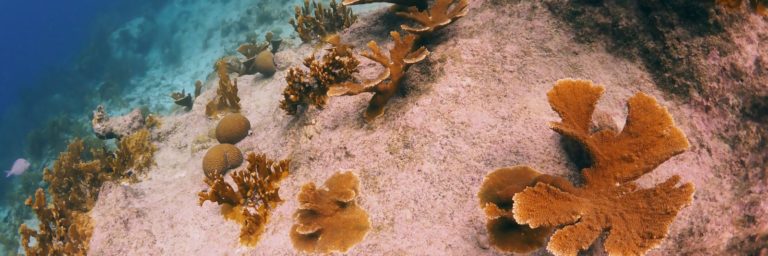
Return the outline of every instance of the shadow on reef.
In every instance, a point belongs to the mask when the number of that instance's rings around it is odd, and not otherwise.
[[[662,89],[680,96],[687,97],[694,91],[701,94],[706,70],[693,61],[701,59],[714,47],[721,52],[733,51],[732,44],[724,34],[723,20],[713,13],[717,11],[714,1],[660,0],[640,1],[576,0],[574,1],[547,1],[546,5],[553,14],[571,27],[576,33],[576,40],[583,43],[608,42],[607,48],[610,52],[623,57],[640,60],[653,75],[656,82]]]

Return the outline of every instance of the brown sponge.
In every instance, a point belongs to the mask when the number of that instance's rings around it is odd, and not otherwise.
[[[240,141],[247,136],[250,129],[250,123],[248,119],[241,114],[237,113],[233,113],[227,115],[221,120],[217,126],[215,131],[217,140],[221,143],[225,143],[234,144]]]
[[[209,149],[203,159],[203,170],[207,178],[213,178],[224,174],[227,170],[235,168],[241,165],[243,161],[243,156],[241,151],[233,145],[229,144],[219,144]]]

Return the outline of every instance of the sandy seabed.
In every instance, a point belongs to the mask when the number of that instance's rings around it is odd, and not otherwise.
[[[719,170],[731,161],[729,148],[708,126],[716,121],[685,103],[668,97],[658,89],[649,73],[637,62],[609,54],[600,44],[578,44],[573,33],[539,3],[495,4],[491,1],[473,0],[468,16],[450,26],[427,46],[432,52],[427,61],[413,66],[408,73],[406,95],[391,100],[384,115],[368,125],[360,118],[370,96],[333,97],[325,110],[310,109],[302,117],[287,116],[279,107],[288,67],[296,66],[316,49],[307,45],[282,50],[275,56],[279,71],[271,78],[250,75],[237,78],[243,114],[251,120],[252,134],[236,145],[242,150],[266,153],[271,159],[291,158],[291,175],[281,183],[280,194],[285,201],[275,209],[258,245],[252,248],[238,245],[239,224],[223,219],[216,204],[198,205],[197,193],[206,188],[200,162],[206,149],[216,143],[207,136],[217,122],[204,116],[205,104],[214,96],[217,79],[206,81],[207,90],[197,99],[192,110],[162,117],[162,126],[153,133],[157,144],[156,165],[139,184],[106,184],[91,215],[96,223],[88,254],[103,255],[296,255],[288,236],[297,202],[295,198],[302,184],[309,182],[320,184],[338,170],[351,170],[361,177],[360,205],[369,212],[373,228],[364,240],[349,251],[348,255],[503,255],[488,246],[484,218],[476,195],[485,174],[498,168],[516,165],[529,165],[543,173],[577,178],[577,169],[564,152],[560,135],[549,129],[547,123],[560,119],[547,103],[546,94],[557,80],[565,78],[588,79],[607,87],[597,109],[611,115],[619,128],[624,125],[627,99],[640,90],[655,97],[671,114],[692,143],[689,151],[674,157],[638,181],[643,186],[650,187],[676,174],[697,187],[694,202],[683,210],[670,228],[669,237],[648,255],[669,255],[726,252],[729,240],[743,232],[734,222],[733,195],[727,188],[734,186],[733,181],[719,177]],[[387,34],[399,24],[379,21],[392,18],[384,8],[363,15],[342,37],[361,50],[367,41],[391,42]],[[362,58],[361,76],[376,74],[378,66]],[[765,214],[757,218],[757,226],[768,227]],[[763,200],[760,212],[767,213],[768,204]],[[588,254],[600,254],[601,249],[591,249]],[[548,255],[543,248],[533,255]]]

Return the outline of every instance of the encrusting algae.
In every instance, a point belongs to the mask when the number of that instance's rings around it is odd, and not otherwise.
[[[563,178],[545,175],[535,185],[531,185],[513,196],[512,214],[516,222],[534,228],[557,227],[546,248],[555,255],[576,255],[581,250],[585,250],[606,230],[610,229],[604,244],[607,253],[613,255],[640,255],[659,245],[666,236],[670,225],[680,210],[691,203],[695,187],[690,182],[679,185],[680,177],[676,175],[651,188],[641,188],[633,181],[652,171],[663,162],[687,149],[689,145],[684,133],[678,128],[665,108],[659,105],[653,97],[639,93],[628,100],[629,112],[625,128],[620,133],[609,129],[592,132],[590,126],[595,106],[604,89],[584,80],[560,80],[548,94],[549,101],[552,107],[561,117],[562,121],[549,124],[552,129],[583,144],[593,161],[592,166],[581,170],[586,184],[580,187],[575,187]]]
[[[224,180],[223,174],[218,174],[204,180],[210,188],[198,193],[200,206],[207,201],[215,202],[220,205],[222,213],[226,219],[233,220],[241,224],[241,230],[239,238],[241,244],[248,246],[256,245],[269,219],[271,212],[282,200],[279,196],[279,183],[288,176],[290,167],[290,160],[272,161],[264,155],[251,152],[247,155],[248,166],[230,174],[238,190]]]
[[[358,176],[351,172],[339,172],[330,177],[324,184],[324,188],[318,189],[315,184],[311,182],[304,185],[298,195],[299,208],[294,215],[295,223],[291,229],[291,239],[295,248],[304,252],[316,253],[345,252],[364,239],[371,227],[371,223],[366,211],[359,206],[356,201],[360,193]]]

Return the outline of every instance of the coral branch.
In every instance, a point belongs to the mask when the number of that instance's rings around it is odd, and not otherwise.
[[[240,242],[251,247],[256,244],[264,230],[272,210],[282,201],[279,195],[279,182],[289,174],[289,160],[282,160],[278,162],[268,159],[263,154],[257,155],[252,152],[247,155],[248,166],[243,169],[233,172],[231,176],[237,188],[237,191],[229,184],[224,181],[223,175],[219,174],[206,178],[205,183],[209,185],[209,189],[198,193],[200,206],[207,200],[222,205],[222,213],[229,219],[235,220],[241,224]]]
[[[223,111],[238,112],[241,107],[239,103],[240,99],[237,94],[238,93],[237,82],[235,79],[234,84],[230,79],[227,67],[227,63],[223,58],[216,63],[216,68],[219,79],[219,85],[217,90],[217,94],[206,106],[206,116],[213,117]]]
[[[416,36],[411,33],[402,38],[399,33],[394,31],[390,33],[394,42],[394,46],[389,52],[389,56],[383,53],[381,49],[376,42],[372,41],[367,44],[371,52],[365,52],[361,54],[365,57],[382,65],[386,69],[375,80],[368,80],[362,83],[347,82],[336,84],[329,88],[328,96],[354,95],[365,92],[370,92],[374,93],[369,105],[364,114],[365,119],[369,122],[384,113],[384,107],[391,97],[393,96],[400,90],[401,82],[407,70],[410,66],[423,60],[431,53],[424,46],[414,50],[415,46]]]
[[[295,18],[290,20],[290,23],[298,34],[303,43],[308,43],[318,39],[323,39],[335,33],[351,26],[357,19],[352,10],[341,4],[337,4],[335,0],[331,0],[329,7],[325,7],[322,3],[318,3],[314,1],[305,0],[303,7],[295,6]]]
[[[527,188],[513,196],[514,205],[512,210],[515,221],[533,227],[562,227],[553,234],[546,249],[557,255],[575,255],[581,250],[587,249],[604,230],[610,229],[605,244],[606,251],[613,255],[636,255],[643,254],[658,245],[666,236],[670,225],[680,210],[691,203],[694,190],[693,183],[678,184],[681,177],[674,176],[652,188],[639,188],[633,181],[650,172],[663,162],[687,149],[689,143],[681,130],[675,126],[670,114],[651,97],[639,92],[628,101],[629,112],[625,128],[619,133],[609,128],[592,133],[589,128],[596,103],[603,91],[602,87],[593,85],[590,81],[576,80],[560,80],[548,94],[551,107],[562,117],[562,121],[551,124],[552,129],[585,145],[593,160],[593,166],[582,171],[586,182],[585,186],[576,188],[564,181],[553,182],[552,175],[539,180],[535,186]]]
[[[419,11],[418,7],[410,7],[402,12],[396,12],[396,15],[413,20],[421,25],[421,27],[414,27],[406,25],[401,25],[402,29],[411,33],[422,35],[430,34],[445,27],[446,26],[463,17],[467,14],[469,2],[468,0],[438,0],[427,10]]]

